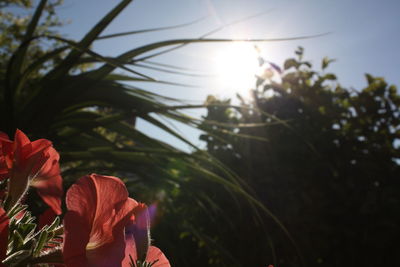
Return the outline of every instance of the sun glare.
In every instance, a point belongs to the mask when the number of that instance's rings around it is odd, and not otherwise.
[[[250,88],[254,88],[255,84],[255,76],[259,71],[257,51],[251,43],[241,42],[235,42],[228,45],[219,51],[215,57],[215,66],[218,77],[218,85],[219,91],[223,90],[222,95],[232,96],[235,92],[245,96]]]

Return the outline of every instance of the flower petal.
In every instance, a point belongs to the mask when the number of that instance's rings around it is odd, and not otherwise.
[[[133,209],[137,206],[137,202],[133,200],[128,200],[128,193],[123,182],[119,179],[115,177],[94,174],[80,178],[67,192],[66,201],[68,211],[64,218],[65,239],[63,251],[65,263],[69,266],[82,266],[79,264],[88,264],[94,266],[119,266],[124,258],[125,245],[124,234],[124,228],[133,212]]]
[[[30,143],[30,141],[29,139],[21,130],[17,129],[14,136],[14,141],[18,146],[23,147],[28,144]]]
[[[42,199],[53,211],[56,215],[60,215],[62,213],[61,204],[61,199],[63,194],[62,185],[62,179],[61,175],[57,175],[44,180],[40,180],[36,181],[32,184],[31,183],[32,186],[37,188],[37,192],[38,194]]]
[[[0,180],[2,180],[9,177],[10,173],[9,172],[12,167],[12,161],[13,147],[13,143],[8,137],[6,133],[0,132]]]
[[[161,250],[154,246],[150,246],[147,252],[146,260],[144,260],[148,263],[152,263],[155,262],[155,264],[151,266],[153,267],[171,267],[171,266],[168,260]],[[131,267],[130,263],[131,261],[129,255],[135,261],[137,260],[137,256],[136,251],[137,251],[135,242],[133,236],[134,235],[128,235],[127,234],[126,239],[125,258],[121,266],[124,267]]]
[[[9,140],[9,138],[7,134],[3,132],[0,132],[0,141],[5,140]]]
[[[47,225],[51,225],[54,220],[55,219],[57,215],[52,208],[47,208],[43,213],[39,215],[38,228],[38,229],[42,229],[43,227]]]
[[[69,266],[84,266],[87,264],[86,253],[86,246],[89,241],[92,223],[95,217],[97,196],[96,195],[96,190],[91,179],[86,176],[77,181],[68,191],[66,197],[66,202],[68,211],[64,218],[64,229],[65,237],[63,247],[63,255],[65,263]]]
[[[144,261],[150,244],[150,217],[148,209],[146,205],[140,202],[134,210],[134,220],[131,225],[128,226],[133,235],[135,241],[138,260]]]
[[[150,246],[147,254],[146,261],[150,263],[157,261],[152,267],[171,267],[171,266],[168,260],[161,250],[154,246]]]
[[[14,156],[16,167],[19,169],[24,169],[28,168],[34,171],[39,171],[45,161],[41,164],[36,163],[37,159],[40,159],[43,155],[43,151],[52,145],[51,141],[44,139],[40,139],[33,142],[30,142],[29,138],[21,131],[17,128],[14,138]],[[32,173],[31,176],[36,175],[36,173]]]
[[[16,203],[21,199],[27,190],[29,185],[30,179],[33,178],[40,169],[41,166],[47,161],[48,157],[43,154],[36,154],[29,159],[25,160],[22,162],[17,162],[16,166],[12,166],[11,175],[9,182],[9,195],[11,198],[11,204],[12,206]]]
[[[31,182],[31,186],[36,188],[38,193],[46,204],[52,209],[56,215],[60,215],[62,213],[61,206],[61,199],[63,195],[62,180],[60,173],[59,160],[59,155],[53,147],[49,147],[46,152],[49,156],[49,158],[43,166],[35,178]]]
[[[137,251],[135,241],[132,233],[126,233],[125,238],[125,256],[121,265],[123,267],[130,267],[131,259],[132,258],[135,262],[137,259]]]
[[[13,205],[19,201],[25,193],[27,191],[30,179],[34,178],[50,156],[44,152],[51,146],[51,142],[44,139],[40,139],[33,142],[30,142],[29,138],[21,131],[17,129],[14,139],[13,146],[13,158],[12,167],[10,175],[9,188],[9,195],[11,199],[10,205]]]

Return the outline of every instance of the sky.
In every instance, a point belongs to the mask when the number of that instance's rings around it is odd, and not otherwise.
[[[281,0],[277,1],[261,0],[135,0],[113,21],[104,34],[184,24],[203,17],[201,21],[188,26],[166,31],[162,31],[98,41],[93,46],[94,50],[105,56],[115,56],[127,50],[156,41],[181,38],[196,38],[223,25],[255,15],[257,16],[229,26],[210,36],[214,38],[286,38],[327,33],[323,36],[304,40],[257,43],[263,57],[281,66],[286,58],[294,57],[294,51],[299,45],[305,48],[305,59],[311,61],[318,70],[322,59],[326,56],[337,60],[327,70],[336,74],[340,83],[346,87],[361,88],[366,85],[365,73],[384,77],[389,84],[400,85],[400,21],[398,17],[400,6],[400,0]],[[161,86],[157,84],[142,84],[142,88],[164,95],[182,98],[190,103],[203,103],[207,95],[213,94],[223,98],[234,98],[236,92],[244,93],[243,89],[236,88],[220,79],[220,69],[228,66],[220,64],[222,56],[229,50],[229,44],[221,44],[211,43],[190,45],[153,59],[155,62],[179,66],[191,70],[187,72],[205,75],[201,77],[183,76],[138,69],[159,79],[192,85],[196,87]],[[56,10],[62,19],[71,21],[60,30],[66,37],[78,40],[113,7],[118,4],[119,0],[65,0],[63,5]],[[149,134],[186,150],[185,146],[173,138],[140,121],[138,127]],[[200,146],[197,131],[177,125],[182,134]],[[201,115],[205,111],[197,111],[188,114]],[[250,83],[246,89],[252,88],[254,84]],[[228,64],[235,65],[235,58]]]

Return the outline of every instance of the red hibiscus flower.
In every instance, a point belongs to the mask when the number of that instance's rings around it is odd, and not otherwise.
[[[142,229],[143,224],[141,212],[144,210],[143,205],[128,197],[128,193],[123,182],[115,177],[92,174],[80,179],[67,191],[66,202],[68,210],[64,218],[64,234],[63,255],[66,266],[83,267],[89,266],[104,267],[112,267],[116,266],[131,267],[131,258],[135,263],[140,253],[140,248],[146,247],[147,248],[145,261],[154,263],[153,267],[170,267],[170,264],[162,252],[157,248],[139,243],[137,239],[137,232],[130,230]]]
[[[25,193],[29,185],[37,188],[38,193],[46,204],[58,215],[61,214],[62,180],[60,175],[59,160],[59,155],[53,147],[51,142],[45,139],[41,139],[31,142],[27,136],[21,131],[17,129],[15,134],[14,141],[10,141],[5,133],[0,133],[0,179],[9,178],[8,194],[9,194],[12,206],[19,201]]]
[[[0,207],[0,267],[5,266],[5,265],[1,263],[5,258],[6,256],[8,241],[9,223],[9,219],[4,209]]]

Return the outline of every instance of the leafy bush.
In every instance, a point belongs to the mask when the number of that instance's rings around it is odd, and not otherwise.
[[[400,97],[395,86],[389,86],[384,79],[367,74],[367,86],[359,90],[344,88],[338,83],[335,74],[325,72],[330,60],[326,58],[322,61],[322,71],[313,70],[311,63],[303,60],[303,50],[299,49],[296,53],[299,57],[286,60],[284,74],[266,78],[259,77],[257,89],[252,92],[253,99],[242,99],[242,105],[235,108],[229,107],[230,102],[210,98],[207,119],[223,122],[219,127],[203,125],[204,129],[212,133],[206,133],[201,138],[206,141],[208,152],[230,167],[252,187],[256,195],[285,225],[300,249],[308,266],[395,266],[400,264],[396,251],[396,238],[399,234],[400,214],[399,155]],[[258,241],[256,236],[246,234],[240,243],[227,238],[221,245],[235,255],[245,254],[241,263],[250,261],[253,247],[259,252],[269,251],[267,243]],[[271,226],[270,230],[279,266],[298,266],[297,257],[287,253],[287,241]],[[243,254],[243,244],[254,244]],[[243,227],[240,220],[235,222],[237,229]],[[237,123],[254,127],[234,127]],[[243,140],[238,135],[254,136]],[[257,227],[250,223],[249,228]]]

